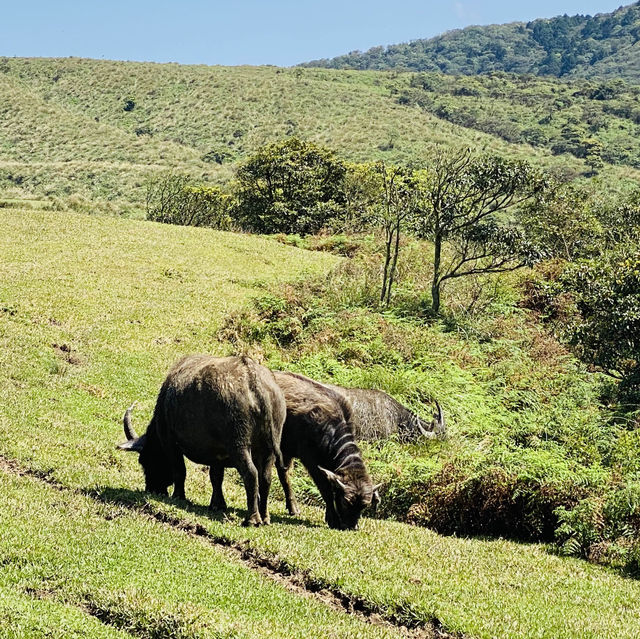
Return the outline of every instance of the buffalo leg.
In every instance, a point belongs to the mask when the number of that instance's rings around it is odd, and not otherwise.
[[[293,458],[284,460],[284,466],[282,467],[278,466],[277,470],[279,479],[285,495],[286,507],[290,515],[297,516],[301,513],[293,490],[291,484],[290,477],[290,473],[293,463]]]
[[[270,489],[273,465],[276,457],[271,453],[269,453],[260,460],[259,475],[259,510],[263,525],[268,525],[270,522],[270,518],[268,512],[268,498]]]
[[[227,507],[222,488],[224,475],[224,465],[211,465],[209,473],[212,486],[212,495],[209,507],[212,510],[226,511]]]
[[[185,490],[186,468],[182,452],[176,448],[171,453],[171,466],[174,484],[173,498],[185,500]]]
[[[317,487],[326,505],[325,516],[326,523],[332,528],[339,528],[340,524],[340,519],[335,508],[335,503],[333,490],[326,476],[319,470],[318,466],[312,466],[307,469]]]
[[[258,490],[259,486],[258,472],[249,452],[247,449],[239,451],[237,467],[244,483],[247,499],[247,515],[243,523],[244,526],[259,526],[262,522],[259,510],[259,494]]]

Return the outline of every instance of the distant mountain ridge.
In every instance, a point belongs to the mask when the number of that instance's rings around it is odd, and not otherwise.
[[[538,19],[528,23],[512,23],[500,25],[473,26],[449,32],[430,39],[419,39],[407,43],[375,47],[365,52],[356,51],[335,58],[310,61],[299,66],[365,70],[435,71],[448,74],[475,75],[500,71],[524,74],[544,75],[560,77],[617,77],[640,83],[640,1],[611,12],[590,16],[561,16],[549,19]]]

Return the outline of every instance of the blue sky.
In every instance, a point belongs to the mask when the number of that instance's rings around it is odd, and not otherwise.
[[[321,57],[331,57],[354,50],[434,36],[445,31],[470,25],[521,21],[564,14],[594,14],[610,11],[627,2],[604,0],[541,0],[534,2],[511,0],[352,0],[325,0],[318,2],[287,0],[246,0],[221,2],[216,0],[109,0],[6,0],[0,15],[0,56],[83,57],[196,64],[270,64],[286,66]]]

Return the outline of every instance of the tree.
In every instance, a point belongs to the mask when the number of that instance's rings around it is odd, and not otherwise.
[[[579,258],[590,257],[597,253],[602,242],[605,233],[594,206],[594,193],[587,188],[570,184],[563,184],[554,187],[552,191],[541,198],[536,198],[522,207],[518,213],[518,220],[527,237],[538,246],[542,248],[547,256],[572,261]]]
[[[577,316],[568,328],[571,343],[576,347],[578,354],[621,382],[622,395],[636,404],[640,403],[640,251],[635,243],[630,245],[620,245],[617,249],[598,258],[572,265],[563,276],[562,285],[573,295]]]
[[[591,174],[596,175],[599,169],[601,169],[604,165],[602,158],[602,153],[604,149],[604,145],[596,138],[586,138],[582,140],[582,145],[585,150],[585,161],[591,169]]]
[[[149,178],[146,184],[146,213],[147,219],[157,221],[168,222],[174,211],[181,196],[183,189],[190,183],[190,179],[188,175],[169,172],[159,175],[155,175]]]
[[[383,161],[375,163],[348,165],[348,171],[344,183],[345,208],[344,227],[354,230],[372,227],[383,231],[385,252],[380,297],[380,303],[390,304],[392,289],[395,279],[400,248],[400,238],[413,212],[413,202],[415,198],[413,179],[409,170],[394,166],[389,166]]]
[[[291,137],[285,141],[264,146],[254,155],[241,164],[236,172],[239,221],[248,230],[264,233],[297,233],[306,234],[316,232],[327,225],[340,214],[343,201],[342,185],[346,171],[344,163],[337,159],[331,150]]]
[[[503,221],[506,215],[518,206],[527,203],[544,191],[547,185],[546,179],[524,161],[511,161],[495,156],[473,157],[469,150],[455,152],[439,151],[428,168],[416,172],[417,199],[414,224],[418,234],[434,242],[432,292],[432,309],[436,313],[440,310],[442,285],[448,280],[480,273],[496,273],[510,271],[532,263],[539,255],[520,230]],[[446,264],[443,258],[443,248],[446,242],[451,248]]]
[[[620,201],[612,203],[608,201],[603,202],[596,212],[598,219],[603,228],[604,242],[600,247],[601,250],[608,250],[616,248],[620,244],[640,244],[640,188],[625,197]]]
[[[407,170],[397,167],[387,167],[384,162],[379,162],[375,167],[380,186],[380,198],[373,210],[376,224],[383,229],[385,242],[385,256],[380,301],[386,305],[390,303],[392,288],[395,278],[400,248],[400,238],[403,227],[413,211],[413,201],[415,194],[411,178]]]

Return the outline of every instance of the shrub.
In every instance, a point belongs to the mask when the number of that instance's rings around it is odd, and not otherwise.
[[[621,390],[625,391],[625,401],[636,405],[640,403],[640,250],[623,246],[612,254],[603,256],[599,259],[573,265],[567,269],[563,279],[565,288],[573,293],[578,314],[575,321],[569,328],[570,341],[581,356],[623,382]]]
[[[561,554],[579,556],[600,563],[614,565],[634,575],[640,575],[640,481],[631,480],[611,490],[605,496],[592,496],[582,500],[571,509],[560,507],[556,512],[560,524],[556,531],[556,538]]]
[[[380,509],[381,514],[432,528],[443,534],[495,536],[541,541],[552,541],[558,522],[557,508],[574,505],[587,492],[572,481],[563,481],[559,475],[541,479],[502,465],[491,455],[475,455],[462,458],[449,455],[439,470],[428,476],[409,471],[386,486]]]
[[[191,184],[189,176],[177,174],[168,174],[151,179],[147,184],[147,219],[159,222],[172,224],[209,227],[228,231],[232,226],[230,212],[233,198],[219,187],[215,186],[195,185]]]

